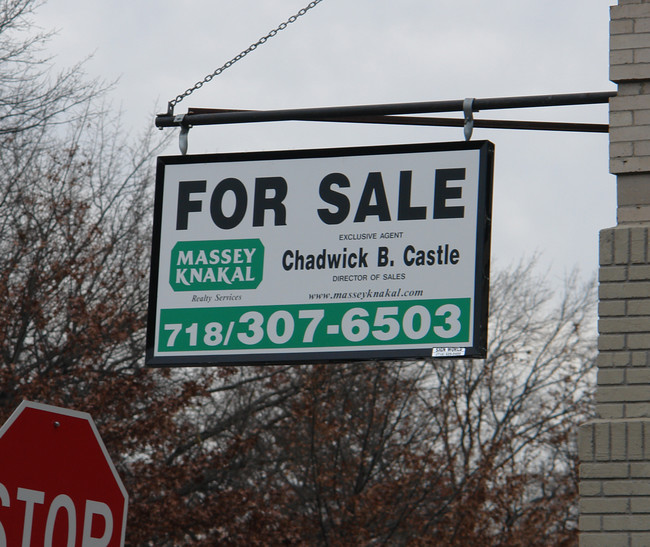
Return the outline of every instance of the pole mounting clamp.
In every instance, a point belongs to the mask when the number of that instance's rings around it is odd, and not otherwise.
[[[180,124],[179,143],[179,148],[182,155],[186,155],[188,148],[188,136],[190,128],[190,125],[185,123],[185,114],[180,115],[176,115],[174,118],[174,122]]]
[[[474,113],[474,98],[467,98],[463,100],[464,123],[464,136],[466,141],[470,140],[473,132],[474,124],[473,111]]]

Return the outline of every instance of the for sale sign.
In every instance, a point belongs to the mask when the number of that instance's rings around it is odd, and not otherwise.
[[[487,141],[167,157],[158,158],[146,362],[153,366],[306,361],[448,357],[481,357],[485,355],[493,145]]]

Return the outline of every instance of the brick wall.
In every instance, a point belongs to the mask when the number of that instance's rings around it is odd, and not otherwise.
[[[579,442],[581,456],[580,511],[581,547],[638,547],[650,545],[650,419],[631,420],[597,420],[581,428]]]
[[[581,427],[579,431],[580,479],[580,546],[585,547],[631,547],[650,546],[650,363],[648,359],[650,344],[650,225],[620,225],[600,233],[600,255],[598,384],[596,393],[597,413],[600,418]]]
[[[621,226],[604,230],[600,233],[600,260],[598,366],[597,412],[600,418],[612,419],[650,417],[650,364],[647,359],[650,341],[650,226]]]
[[[650,73],[650,17],[648,10],[647,1],[619,2],[619,5],[612,8],[610,14],[610,79],[615,82],[626,81],[626,82],[647,80]]]
[[[610,171],[617,176],[617,226],[600,232],[598,374],[596,405],[598,419],[582,426],[579,431],[580,481],[580,547],[650,547],[650,0],[620,0],[610,11],[610,79],[618,85],[617,96],[610,101]]]

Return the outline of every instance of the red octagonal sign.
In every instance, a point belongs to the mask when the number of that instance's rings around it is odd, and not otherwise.
[[[0,430],[0,547],[12,546],[75,547],[111,547],[124,545],[127,513],[128,495],[110,459],[90,414],[24,401]]]

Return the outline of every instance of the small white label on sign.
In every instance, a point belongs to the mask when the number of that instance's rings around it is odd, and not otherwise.
[[[432,349],[432,357],[453,357],[464,356],[466,352],[466,348],[461,347],[459,348],[437,347]]]

